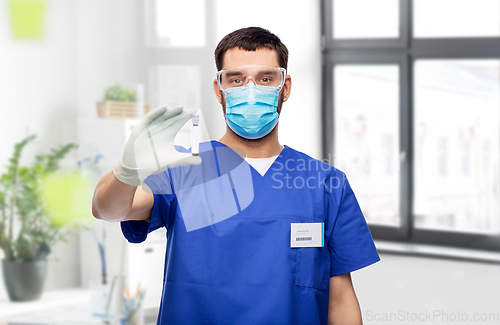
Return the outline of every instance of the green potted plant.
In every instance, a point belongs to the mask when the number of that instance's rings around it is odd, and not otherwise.
[[[104,101],[97,103],[97,112],[99,117],[108,118],[137,118],[137,104],[136,99],[143,96],[137,96],[135,91],[126,88],[118,84],[114,84],[106,89],[104,95]],[[150,106],[146,104],[144,107],[144,114],[150,111]]]
[[[71,228],[53,224],[47,214],[47,208],[42,193],[42,179],[59,169],[59,163],[69,152],[77,147],[75,144],[67,144],[54,149],[48,154],[40,154],[35,157],[35,162],[29,167],[20,165],[20,158],[24,147],[34,140],[36,136],[29,136],[14,146],[14,152],[7,166],[7,171],[0,176],[0,247],[5,255],[2,264],[4,282],[11,301],[24,301],[37,300],[41,295],[43,288],[47,268],[46,257],[50,252],[50,247],[55,243],[65,239],[65,234]]]

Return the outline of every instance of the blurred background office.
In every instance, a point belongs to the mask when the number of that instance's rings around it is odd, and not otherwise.
[[[153,107],[165,103],[201,110],[210,139],[219,139],[226,130],[222,112],[211,87],[216,71],[212,52],[221,38],[238,27],[261,26],[278,35],[290,51],[288,70],[293,82],[292,93],[280,116],[280,142],[330,163],[347,173],[370,228],[383,261],[353,274],[354,285],[360,301],[365,324],[452,324],[459,321],[470,324],[500,324],[500,308],[498,302],[500,266],[500,0],[259,0],[249,1],[211,0],[32,0],[43,3],[41,32],[30,35],[16,34],[12,3],[24,0],[3,0],[0,6],[0,113],[0,174],[4,172],[14,144],[33,133],[38,136],[31,146],[27,146],[20,162],[30,164],[37,154],[66,142],[80,145],[61,162],[62,169],[82,170],[82,162],[91,161],[94,178],[109,170],[119,158],[131,127],[138,120],[117,115],[107,106],[98,112],[96,103],[106,101],[105,92],[115,85],[135,91],[135,101]],[[144,305],[154,317],[161,292],[166,233],[160,231],[141,245],[126,244],[117,225],[92,220],[89,206],[89,227],[97,231],[80,229],[52,248],[41,303],[53,294],[85,291],[101,281],[102,274],[98,243],[99,238],[105,245],[108,278],[124,273],[130,286],[140,283],[148,290]],[[0,320],[5,306],[10,306],[4,286],[0,286]],[[180,135],[177,144],[190,146]],[[56,309],[58,302],[56,297],[50,305]]]

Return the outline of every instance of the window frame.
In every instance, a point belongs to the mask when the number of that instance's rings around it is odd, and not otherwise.
[[[426,59],[500,59],[500,37],[428,38],[412,38],[413,21],[412,8],[413,0],[399,0],[400,10],[400,39],[370,39],[336,40],[332,39],[333,13],[333,0],[322,0],[322,74],[322,134],[323,142],[322,149],[324,158],[328,157],[331,152],[334,156],[334,117],[335,113],[334,100],[334,69],[336,65],[354,64],[358,65],[397,64],[400,69],[400,89],[399,93],[400,113],[399,129],[400,159],[400,228],[396,227],[368,224],[374,240],[447,246],[461,248],[469,248],[500,252],[500,236],[452,231],[419,229],[414,227],[413,202],[413,187],[414,183],[413,160],[414,69],[415,61]]]

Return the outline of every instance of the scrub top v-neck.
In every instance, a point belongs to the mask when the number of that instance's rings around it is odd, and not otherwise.
[[[129,242],[143,242],[149,232],[162,227],[167,227],[167,244],[162,297],[157,324],[327,324],[330,277],[351,272],[376,262],[379,258],[365,220],[344,173],[333,167],[286,146],[263,176],[241,158],[235,157],[226,146],[216,141],[200,144],[201,165],[176,167],[165,173],[150,176],[146,181],[154,194],[154,204],[150,222],[142,221],[126,221],[121,223],[123,233]],[[291,223],[324,223],[324,247],[290,247]],[[197,218],[196,213],[210,215]]]
[[[274,162],[278,156],[272,156],[274,157],[264,158],[245,158],[245,161],[253,168],[262,176],[264,176],[274,163]]]

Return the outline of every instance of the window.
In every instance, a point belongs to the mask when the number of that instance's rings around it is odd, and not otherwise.
[[[356,189],[356,195],[366,218],[370,223],[375,224],[399,225],[399,175],[394,158],[398,156],[398,146],[393,139],[397,139],[399,127],[398,111],[399,103],[399,67],[395,65],[341,65],[334,68],[335,115],[333,119],[334,128],[335,166],[346,173],[352,186]]]
[[[461,38],[466,37],[496,37],[500,36],[500,1],[496,0],[418,0],[413,2],[414,8],[414,36],[420,38],[455,37]]]
[[[447,160],[448,160],[447,139],[443,137],[442,137],[437,140],[436,156],[437,158],[437,176],[444,177],[448,176],[447,175],[447,171],[448,167]]]
[[[399,37],[398,18],[398,0],[380,0],[376,1],[370,0],[336,0],[333,4],[333,37],[336,39],[383,38],[394,38]]]
[[[432,160],[433,155],[437,160],[437,175],[427,166],[414,166],[414,202],[415,226],[420,228],[479,233],[500,233],[495,221],[500,214],[499,206],[500,198],[495,189],[500,185],[493,169],[481,163],[480,149],[484,151],[484,143],[494,143],[497,149],[500,144],[498,140],[500,136],[500,60],[472,59],[442,59],[438,60],[417,60],[414,67],[415,80],[414,85],[415,100],[414,111],[414,124],[427,123],[426,144],[415,144],[424,160]],[[497,166],[500,161],[500,151],[496,150],[493,161]],[[430,149],[434,141],[437,147],[436,155]],[[422,138],[417,137],[415,141],[420,142]]]
[[[425,0],[371,1],[323,0],[323,111],[324,157],[335,156],[334,165],[347,173],[375,240],[379,239],[500,251],[500,247],[494,240],[500,233],[500,4],[498,0]]]

